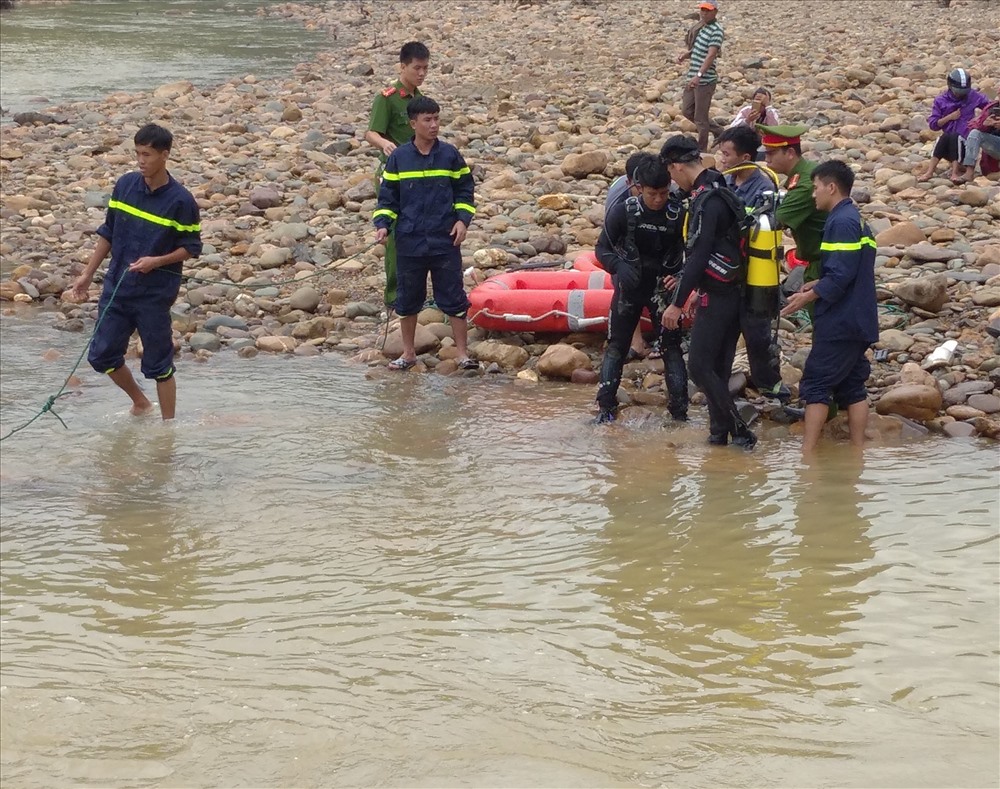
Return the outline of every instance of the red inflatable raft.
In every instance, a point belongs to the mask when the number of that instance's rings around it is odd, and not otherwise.
[[[574,262],[574,270],[550,271],[530,271],[497,275],[489,278],[470,292],[469,320],[475,325],[488,330],[540,332],[606,331],[614,291],[610,275],[599,268],[593,253],[582,253]],[[644,314],[643,329],[648,330],[652,325]]]

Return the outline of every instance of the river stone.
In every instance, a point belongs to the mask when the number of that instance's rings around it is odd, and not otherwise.
[[[974,207],[982,207],[987,205],[989,201],[989,194],[986,190],[974,187],[965,187],[959,197],[959,203]]]
[[[1000,398],[992,394],[984,393],[982,394],[974,394],[969,397],[966,404],[987,414],[992,414],[1000,411]]]
[[[920,365],[914,362],[907,362],[903,366],[900,372],[900,383],[905,384],[916,384],[937,387],[937,382],[933,375],[920,367]]]
[[[570,379],[572,383],[591,385],[598,383],[600,376],[598,372],[591,369],[578,368],[573,371]]]
[[[294,310],[302,310],[306,312],[314,312],[321,300],[322,296],[318,291],[311,287],[302,287],[295,291],[289,298],[289,305]]]
[[[509,369],[521,367],[529,360],[529,353],[523,348],[493,340],[488,340],[474,344],[470,349],[472,356],[480,361],[488,363],[495,363]]]
[[[256,348],[263,351],[274,352],[287,352],[294,351],[298,344],[297,340],[290,336],[285,336],[269,335],[257,338],[256,343]]]
[[[973,395],[989,393],[993,388],[992,382],[988,381],[980,381],[966,381],[955,385],[946,390],[943,394],[943,402],[947,405],[954,405],[963,403]]]
[[[917,181],[916,177],[910,174],[902,174],[891,177],[888,181],[886,185],[890,192],[894,194],[901,192],[906,189],[912,188],[917,185]]]
[[[911,347],[915,341],[912,337],[904,332],[897,329],[890,329],[880,333],[878,343],[878,347],[897,352],[905,351]]]
[[[895,289],[894,294],[910,305],[935,313],[939,311],[948,300],[947,289],[947,277],[943,274],[936,274],[929,276],[921,277],[902,281]]]
[[[223,315],[211,315],[204,323],[202,327],[204,331],[213,331],[219,327],[224,327],[242,330],[247,330],[247,325],[246,321],[239,317]]]
[[[259,267],[266,270],[280,267],[289,261],[291,257],[291,251],[283,247],[269,247],[262,249],[258,262]]]
[[[365,179],[347,190],[343,195],[347,200],[359,202],[376,198],[376,190],[373,181],[369,179]]]
[[[936,387],[914,384],[902,384],[885,391],[876,406],[877,413],[885,415],[893,414],[919,421],[925,421],[933,418],[937,415],[942,403],[942,394]]]
[[[539,359],[536,368],[539,373],[547,377],[571,380],[574,371],[578,369],[590,370],[593,366],[590,357],[582,351],[564,343],[558,343],[548,347]]]
[[[417,354],[426,353],[438,347],[440,340],[424,326],[417,323],[414,341],[414,347]],[[399,357],[403,354],[402,336],[398,329],[389,333],[381,353],[387,358],[394,359]]]
[[[557,211],[573,209],[574,205],[572,198],[568,195],[564,194],[551,194],[538,197],[538,207]]]
[[[576,178],[583,178],[590,174],[602,173],[608,164],[608,155],[602,151],[592,151],[581,153],[572,153],[566,156],[561,165],[562,174]]]
[[[348,302],[344,308],[345,317],[352,319],[363,316],[370,317],[378,317],[383,309],[381,306],[367,302]]]
[[[991,285],[978,288],[972,293],[972,302],[978,306],[993,307],[1000,306],[1000,286],[994,285]]]
[[[193,351],[207,350],[212,352],[217,351],[221,348],[221,340],[212,332],[203,331],[194,333],[191,337],[189,341],[190,346]]]
[[[967,422],[957,421],[946,424],[942,427],[942,432],[949,437],[959,438],[976,437],[978,433],[973,425]]]
[[[985,412],[966,404],[948,406],[945,411],[947,415],[959,420],[965,420],[985,416]]]
[[[0,300],[12,301],[16,295],[19,295],[25,293],[22,287],[18,282],[11,280],[0,281]]]
[[[249,201],[255,208],[264,209],[275,207],[281,204],[281,195],[279,191],[273,187],[263,186],[258,186],[252,190],[249,197]]]
[[[919,262],[947,262],[962,255],[958,251],[938,246],[926,241],[911,245],[905,248],[905,254],[912,259]]]

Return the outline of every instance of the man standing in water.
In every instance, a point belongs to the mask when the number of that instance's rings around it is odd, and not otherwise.
[[[418,315],[424,304],[428,273],[431,277],[435,301],[439,309],[450,317],[460,369],[475,370],[480,365],[468,357],[466,314],[469,304],[463,285],[461,246],[476,211],[474,204],[474,181],[469,168],[456,147],[438,139],[440,106],[434,100],[422,95],[410,103],[407,110],[414,132],[413,140],[396,148],[387,161],[373,218],[377,243],[385,243],[392,230],[396,230],[398,245],[398,293],[394,308],[399,316],[403,350],[401,356],[389,364],[389,370],[405,371],[416,365],[415,336]]]
[[[381,178],[388,157],[398,146],[411,140],[413,135],[406,108],[412,99],[421,95],[419,88],[428,74],[430,53],[426,45],[415,40],[403,45],[400,51],[399,78],[389,87],[381,91],[374,99],[368,129],[365,134],[365,140],[380,151],[380,162],[375,175],[376,191],[379,187]],[[385,242],[384,259],[386,278],[384,301],[390,308],[395,301],[397,284],[395,235],[392,231]]]
[[[668,330],[677,330],[685,303],[692,292],[699,290],[698,306],[690,338],[688,362],[692,380],[704,391],[708,406],[711,444],[725,445],[730,442],[749,451],[758,441],[737,412],[728,386],[740,330],[740,314],[745,266],[740,248],[740,223],[745,213],[743,206],[731,192],[718,172],[704,167],[697,141],[683,135],[674,135],[661,148],[661,157],[671,178],[690,195],[688,214],[684,230],[685,256],[683,271],[671,304],[663,313],[662,324]]]
[[[91,342],[88,361],[96,371],[105,373],[131,398],[133,415],[147,413],[153,406],[125,365],[124,356],[132,333],[137,330],[143,345],[141,371],[147,379],[155,380],[162,419],[174,419],[176,403],[174,351],[170,311],[179,291],[183,262],[202,253],[199,208],[190,192],[174,179],[166,169],[173,141],[171,132],[155,124],[145,125],[134,136],[138,172],[128,173],[115,183],[104,224],[96,231],[99,239],[84,271],[74,283],[70,296],[79,302],[85,300],[95,273],[110,251],[112,257],[98,306],[99,324]]]
[[[799,292],[792,295],[781,314],[789,315],[815,302],[813,346],[807,359],[799,394],[806,403],[802,453],[809,455],[815,450],[828,415],[830,398],[847,411],[851,443],[858,447],[863,446],[869,410],[866,383],[871,368],[865,353],[879,335],[874,269],[877,244],[850,197],[855,177],[849,166],[840,161],[830,160],[818,165],[812,173],[814,199],[818,209],[829,212],[821,244],[821,267],[819,280],[805,283]]]

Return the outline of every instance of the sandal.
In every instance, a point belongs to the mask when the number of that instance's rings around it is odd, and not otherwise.
[[[466,357],[458,361],[458,368],[464,370],[478,370],[480,365],[478,361],[475,360],[468,357]]]
[[[639,352],[632,348],[629,348],[625,360],[627,362],[635,361],[640,360],[644,358],[643,354]]]
[[[399,357],[388,364],[388,369],[394,371],[405,371],[410,369],[415,366],[417,360],[408,360],[403,357]]]

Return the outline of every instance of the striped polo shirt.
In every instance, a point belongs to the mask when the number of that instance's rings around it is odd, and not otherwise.
[[[701,69],[711,47],[717,47],[721,56],[724,33],[722,26],[715,20],[704,25],[697,33],[691,52],[690,63],[687,75],[688,79],[694,78]],[[698,83],[703,85],[712,83],[718,80],[715,64],[718,60],[718,56],[709,69],[705,72]]]

